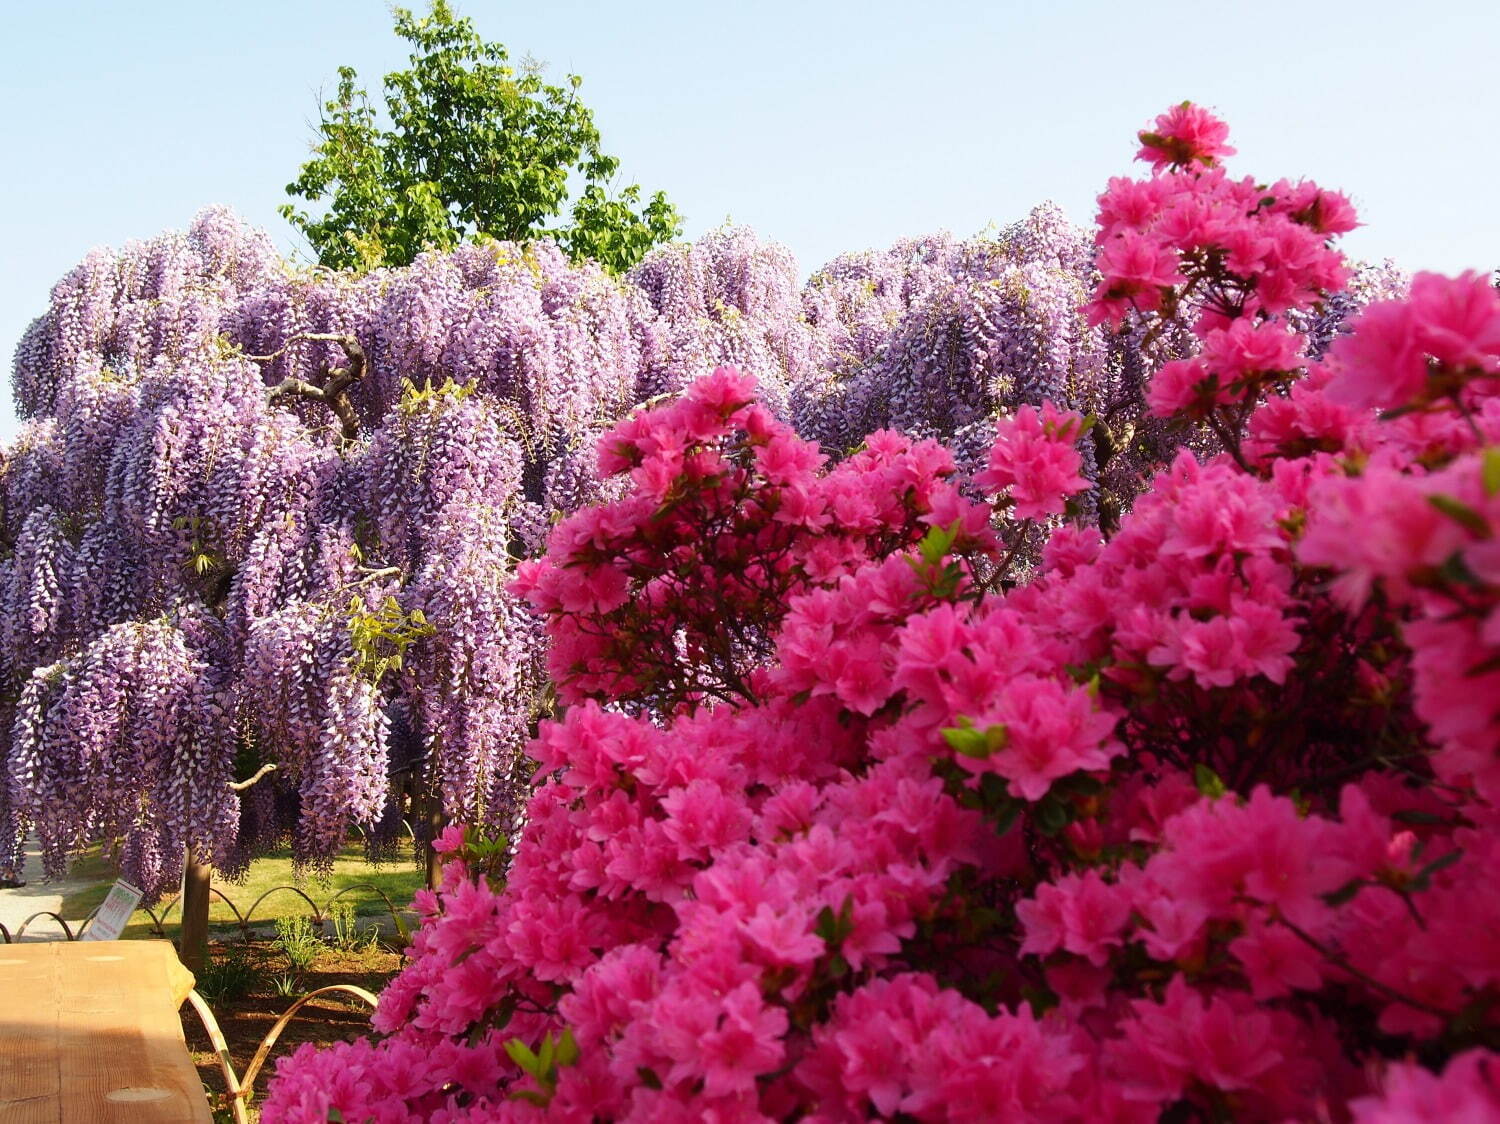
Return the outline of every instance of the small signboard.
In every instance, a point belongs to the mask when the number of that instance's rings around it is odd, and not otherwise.
[[[98,941],[118,939],[143,896],[143,891],[120,879],[113,884],[108,895],[97,911],[80,939]]]

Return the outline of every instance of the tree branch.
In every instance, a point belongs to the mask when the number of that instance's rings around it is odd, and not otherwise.
[[[273,763],[266,763],[256,773],[246,780],[238,782],[229,782],[228,787],[235,792],[241,792],[253,786],[267,775],[277,770],[277,765]]]
[[[1277,915],[1273,920],[1281,924],[1306,945],[1319,953],[1333,965],[1388,999],[1450,1022],[1459,1014],[1404,994],[1355,967],[1343,956],[1329,948],[1285,917]]]
[[[284,397],[299,397],[327,405],[340,421],[342,441],[351,442],[358,436],[359,420],[347,393],[349,388],[363,379],[368,370],[368,356],[356,337],[344,334],[307,332],[291,335],[280,349],[267,355],[247,356],[252,361],[265,363],[273,361],[285,353],[292,344],[299,341],[330,342],[340,346],[348,360],[347,366],[324,371],[325,383],[319,385],[289,376],[267,390],[267,403],[272,404]]]

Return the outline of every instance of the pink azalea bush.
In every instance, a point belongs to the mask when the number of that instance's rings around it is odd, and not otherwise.
[[[546,619],[560,712],[532,743],[536,785],[515,850],[453,830],[442,891],[427,895],[409,965],[381,997],[376,1040],[296,1053],[281,1063],[262,1118],[275,1121],[681,1121],[1312,1120],[1377,1122],[1500,1119],[1500,898],[1491,891],[1500,843],[1500,302],[1483,278],[1418,275],[1409,301],[1376,304],[1323,361],[1309,365],[1292,323],[1346,276],[1331,240],[1355,221],[1346,199],[1310,184],[1231,179],[1222,122],[1181,105],[1140,136],[1150,178],[1113,180],[1101,198],[1095,322],[1186,326],[1200,346],[1155,376],[1150,408],[1217,441],[1217,456],[1177,455],[1111,535],[1060,518],[1086,486],[1076,444],[1089,422],[1046,405],[1001,420],[977,501],[959,492],[943,449],[883,432],[834,470],[762,409],[750,381],[724,369],[603,439],[601,467],[631,477],[629,497],[567,519],[517,587]],[[1027,532],[1050,529],[1038,572],[1019,585],[1009,569]]]

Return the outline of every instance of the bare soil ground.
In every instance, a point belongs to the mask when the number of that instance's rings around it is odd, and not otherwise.
[[[401,965],[401,956],[384,945],[348,950],[329,948],[322,950],[307,971],[295,972],[274,941],[255,941],[248,945],[235,941],[211,946],[211,959],[238,957],[246,966],[244,991],[234,988],[208,1000],[225,1038],[235,1071],[242,1078],[263,1038],[279,1018],[302,995],[335,983],[355,984],[377,995]],[[351,996],[335,994],[308,1001],[283,1030],[255,1084],[255,1093],[262,1097],[279,1058],[288,1056],[305,1041],[325,1045],[369,1035],[369,1008]],[[191,1005],[181,1008],[185,1037],[211,1102],[221,1109],[226,1087],[213,1047]],[[226,1110],[215,1117],[230,1120]],[[252,1100],[251,1119],[258,1117]]]

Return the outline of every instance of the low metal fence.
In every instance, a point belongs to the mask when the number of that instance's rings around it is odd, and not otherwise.
[[[377,1004],[377,997],[365,989],[349,984],[333,984],[314,990],[299,998],[278,1019],[261,1041],[242,1078],[236,1073],[221,1029],[209,1005],[195,989],[189,993],[188,1000],[197,1014],[213,1046],[221,1073],[224,1078],[231,1113],[236,1124],[248,1124],[247,1106],[253,1094],[254,1084],[283,1030],[309,1000],[331,993],[342,993],[354,996],[373,1010]]]
[[[383,890],[371,883],[355,883],[340,890],[320,905],[301,888],[288,884],[272,887],[259,895],[248,909],[242,911],[233,900],[216,887],[210,887],[210,893],[224,903],[234,915],[234,922],[216,922],[216,924],[236,924],[246,944],[252,939],[252,924],[256,911],[266,899],[277,893],[289,892],[300,898],[309,908],[314,924],[323,925],[334,903],[358,891],[368,891],[379,898],[390,916],[401,941],[409,941],[410,931],[390,897]],[[0,922],[0,938],[7,944],[20,941],[34,922],[41,918],[51,918],[62,931],[63,939],[73,941],[82,938],[93,917],[92,913],[81,922],[75,922],[76,928],[54,911],[42,910],[27,917],[13,934],[4,924]],[[136,912],[143,912],[151,919],[151,935],[166,940],[165,926],[172,912],[180,903],[180,894],[156,909],[140,905]]]

